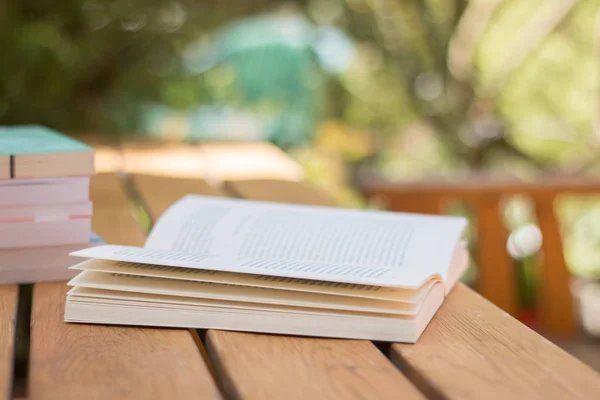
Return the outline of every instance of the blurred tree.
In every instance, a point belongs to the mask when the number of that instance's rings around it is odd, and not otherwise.
[[[600,4],[596,1],[513,1],[505,0],[441,1],[347,0],[341,22],[361,45],[362,62],[344,81],[353,102],[347,110],[347,120],[381,132],[386,130],[395,136],[414,123],[430,126],[445,150],[446,168],[456,172],[462,170],[500,169],[504,173],[528,173],[550,170],[576,160],[564,154],[585,150],[593,136],[592,123],[594,96],[598,85],[593,80],[593,26]],[[381,158],[385,164],[393,164],[394,152],[408,150],[385,146],[392,154]],[[554,75],[550,93],[546,78]],[[506,168],[507,160],[518,165],[513,168]],[[561,96],[561,92],[572,93],[572,97]],[[563,62],[567,56],[574,58],[572,62]],[[398,170],[391,167],[396,179]],[[565,146],[565,139],[572,144]]]
[[[209,37],[189,45],[184,54],[184,65],[189,74],[201,74],[208,105],[198,105],[179,117],[187,120],[185,138],[191,140],[223,139],[250,140],[269,140],[283,147],[305,143],[312,138],[324,113],[324,94],[327,84],[325,71],[339,65],[342,57],[348,58],[348,40],[338,31],[332,32],[337,44],[346,45],[346,51],[333,49],[329,54],[319,54],[320,47],[333,40],[320,32],[296,8],[287,8],[276,12],[260,14],[231,22],[219,28]],[[169,112],[165,107],[156,106],[149,116],[160,112],[163,118],[152,118],[146,126],[147,131],[163,136],[170,127],[163,127]]]
[[[315,135],[321,120],[337,119],[352,127],[346,131],[372,135],[378,168],[396,175],[405,168],[396,154],[415,144],[397,137],[427,126],[441,161],[421,170],[445,173],[487,168],[506,170],[507,159],[516,165],[510,172],[529,173],[559,167],[572,171],[594,170],[596,163],[597,99],[598,43],[598,0],[353,0],[259,1],[123,0],[69,0],[57,4],[29,0],[3,3],[0,9],[0,45],[4,51],[0,68],[0,123],[42,123],[59,129],[116,132],[144,131],[164,118],[170,126],[189,126],[190,120],[181,121],[156,106],[192,112],[192,122],[200,123],[215,110],[198,107],[219,104],[218,114],[225,118],[237,115],[230,106],[250,108],[233,127],[249,125],[257,112],[271,113],[279,106],[281,114],[269,122],[259,121],[256,135],[285,143],[298,143]],[[217,70],[199,71],[206,67],[198,64],[190,70],[190,56],[194,49],[221,57]],[[344,45],[334,28],[352,37],[353,66],[340,69],[335,61],[344,60]],[[293,29],[299,31],[299,46],[294,48]],[[324,78],[329,70],[342,76],[334,79]],[[319,43],[319,35],[333,40]],[[576,155],[585,150],[587,158]],[[280,11],[292,8],[293,14]],[[266,10],[281,10],[261,15]],[[282,103],[290,105],[283,112]]]
[[[274,0],[110,0],[69,0],[57,3],[25,0],[0,2],[0,124],[41,123],[59,130],[172,135],[180,139],[224,138],[269,139],[289,149],[320,184],[336,190],[350,205],[362,204],[348,187],[358,171],[371,169],[392,179],[417,179],[426,175],[454,175],[471,173],[531,175],[560,170],[564,173],[595,173],[599,170],[600,122],[600,2],[594,0],[293,0],[284,3]],[[597,212],[565,213],[579,221],[573,229],[587,255],[600,249],[600,236],[585,223]],[[582,252],[567,248],[571,263]],[[600,268],[588,255],[586,269]],[[514,227],[526,224],[523,218]]]
[[[138,0],[69,0],[57,3],[26,0],[22,1],[5,1],[0,4],[0,45],[2,49],[2,61],[0,65],[0,124],[40,123],[61,130],[100,130],[106,132],[122,133],[140,130],[139,121],[147,102],[157,101],[180,109],[203,102],[205,94],[198,83],[200,77],[182,74],[181,53],[186,45],[230,20],[278,3],[274,0],[256,0],[252,2],[237,0],[220,1]]]

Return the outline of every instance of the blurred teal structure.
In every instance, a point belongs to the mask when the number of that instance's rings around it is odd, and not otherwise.
[[[300,14],[260,14],[235,21],[222,27],[208,37],[191,44],[183,54],[183,64],[187,74],[202,76],[207,89],[208,103],[183,112],[160,104],[148,106],[143,118],[144,130],[160,137],[175,137],[189,141],[204,140],[267,140],[284,147],[306,143],[311,139],[324,115],[328,75],[341,73],[351,65],[353,54],[353,45],[342,32],[332,27],[318,28]]]

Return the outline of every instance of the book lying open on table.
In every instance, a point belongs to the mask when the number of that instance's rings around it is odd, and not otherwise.
[[[89,259],[70,268],[82,271],[68,283],[73,287],[67,294],[65,316],[67,322],[196,328],[404,342],[416,342],[448,294],[468,265],[467,251],[461,237],[467,221],[463,218],[307,206],[190,195],[173,204],[157,222],[144,247],[104,245],[78,251],[70,254]]]

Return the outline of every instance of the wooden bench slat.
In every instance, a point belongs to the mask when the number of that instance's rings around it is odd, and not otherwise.
[[[423,397],[415,388],[371,342],[358,341],[287,337],[219,331],[209,331],[207,335],[207,349],[223,388],[228,396],[241,399],[290,398],[306,399],[311,398],[371,398],[375,399],[396,398],[417,399]],[[159,198],[163,193],[166,198],[175,199],[190,193],[203,194],[216,194],[213,188],[203,193],[204,184],[184,185],[171,179],[156,177],[142,180],[142,184],[137,189],[153,218],[157,219],[167,203]],[[318,196],[302,190],[300,186],[281,181],[274,190],[262,180],[260,190],[255,190],[249,182],[237,182],[230,185],[239,193],[252,193],[259,199],[292,202],[296,198],[301,202],[309,203]],[[133,181],[139,183],[141,178],[134,176]],[[304,194],[296,197],[290,193]]]
[[[513,316],[517,316],[518,312],[517,270],[515,264],[507,252],[506,245],[508,234],[502,218],[499,202],[499,198],[493,198],[480,202],[475,209],[476,213],[478,242],[477,257],[478,268],[477,289],[483,296],[491,301],[500,308]]]
[[[186,399],[190,398],[207,399],[221,398],[218,390],[192,336],[187,330],[173,329],[141,328],[64,323],[64,305],[67,286],[63,283],[36,284],[34,288],[31,324],[30,368],[28,386],[28,396],[31,400],[42,399],[123,399],[127,398],[160,399]],[[94,211],[94,224],[105,240],[112,243],[143,244],[144,235],[129,210],[129,202],[118,177],[114,175],[101,175],[93,179],[92,198],[96,203]]]
[[[93,203],[93,210],[92,229],[107,242],[125,245],[131,245],[138,246],[143,245],[145,238],[145,234],[142,228],[136,221],[134,217],[134,211],[128,196],[124,190],[120,179],[115,174],[98,174],[92,177],[90,192],[90,197]]]
[[[171,205],[181,197],[182,193],[197,194],[209,194],[213,196],[222,196],[221,192],[211,186],[203,180],[198,179],[180,178],[168,178],[168,190],[160,190],[161,185],[165,183],[166,179],[162,177],[147,175],[132,175],[132,181],[138,193],[143,193],[143,201],[146,209],[154,221]]]
[[[125,142],[121,148],[124,161],[124,171],[131,174],[143,174],[167,177],[190,178],[199,178],[221,182],[230,179],[272,178],[286,180],[297,180],[302,179],[303,171],[300,165],[292,158],[270,143],[259,142],[255,143],[207,143],[199,145],[163,144],[146,140]]]
[[[425,399],[423,395],[406,379],[372,343],[365,341],[307,338],[265,335],[211,330],[207,335],[207,349],[221,380],[224,391],[232,398],[247,399],[313,399],[320,398],[343,399]]]
[[[146,141],[142,140],[123,143],[121,147],[124,163],[123,171],[130,174],[143,174],[158,175],[166,177],[196,178],[206,176],[206,166],[202,159],[197,156],[198,150],[198,146],[188,145],[159,143],[152,141]]]
[[[18,300],[18,285],[0,285],[0,399],[10,399],[12,395],[13,371],[15,348],[16,319]]]
[[[444,178],[422,179],[410,182],[403,182],[384,180],[373,177],[363,182],[361,186],[362,191],[369,195],[383,195],[391,197],[407,193],[417,196],[427,197],[432,195],[466,199],[470,201],[493,196],[506,196],[518,194],[527,194],[535,197],[551,197],[565,193],[591,195],[597,194],[600,190],[600,179],[587,176],[578,177],[571,175],[541,177],[534,179],[501,178],[497,176],[471,175],[463,179],[448,179]]]
[[[435,214],[440,214],[440,209],[442,200],[442,196],[434,196],[424,197],[419,195],[415,196],[407,194],[402,194],[394,197],[376,196],[384,200],[390,210],[404,212],[412,213]]]
[[[322,191],[303,182],[288,181],[267,179],[258,179],[254,180],[243,180],[226,182],[225,187],[234,195],[250,199],[286,203],[328,206],[335,206],[333,199]]]
[[[220,181],[252,179],[273,179],[285,181],[299,181],[304,179],[304,171],[301,165],[289,155],[273,144],[266,142],[215,142],[202,144],[199,149],[201,159],[207,167],[206,179]]]
[[[539,295],[538,306],[541,326],[547,332],[565,337],[573,336],[576,330],[575,325],[575,319],[573,315],[573,300],[569,285],[571,277],[565,261],[560,230],[554,211],[554,198],[536,199],[535,205],[538,224],[543,235],[542,248],[543,265],[538,290]]]
[[[44,283],[34,285],[33,300],[29,384],[28,399],[127,399],[131,398],[150,399],[219,399],[220,395],[204,363],[191,335],[185,330],[103,326],[99,325],[67,324],[63,322],[65,293],[68,289],[64,283]]]
[[[452,291],[416,345],[396,344],[392,345],[392,358],[425,393],[434,398],[455,399],[478,399],[482,398],[513,399],[589,399],[596,398],[600,392],[600,375],[592,369],[505,313],[491,303],[461,284]]]

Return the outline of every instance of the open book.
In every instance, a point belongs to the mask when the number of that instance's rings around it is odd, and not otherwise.
[[[105,245],[77,251],[70,254],[89,259],[70,268],[82,271],[68,283],[73,287],[67,294],[65,316],[67,322],[195,328],[405,342],[415,343],[469,263],[467,253],[461,237],[467,221],[463,218],[295,205],[205,196],[189,195],[176,202],[158,220],[144,247]]]

